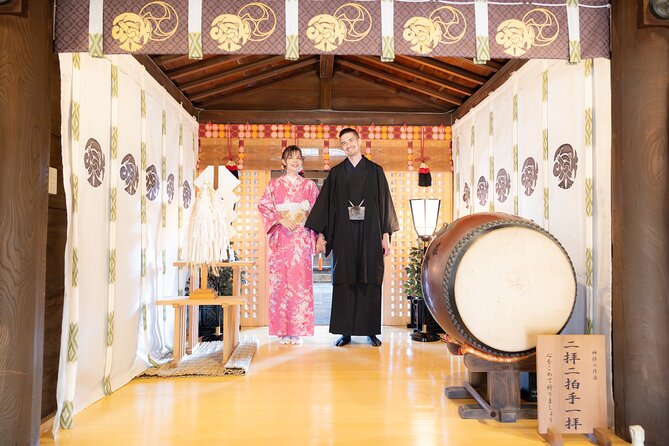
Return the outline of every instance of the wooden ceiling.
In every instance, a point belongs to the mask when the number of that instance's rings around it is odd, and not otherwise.
[[[463,108],[470,106],[477,96],[484,97],[492,84],[499,84],[521,65],[523,61],[492,60],[485,64],[474,64],[471,60],[462,58],[433,58],[398,55],[393,63],[381,62],[377,56],[304,56],[296,61],[289,61],[278,55],[209,55],[198,61],[190,60],[187,56],[161,55],[156,56],[136,56],[153,76],[167,88],[200,121],[274,123],[278,122],[331,123],[343,120],[352,124],[375,122],[379,124],[450,124],[454,113],[462,114]]]

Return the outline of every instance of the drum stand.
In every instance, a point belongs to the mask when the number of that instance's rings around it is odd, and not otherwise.
[[[468,399],[473,398],[479,404],[466,404],[460,405],[458,411],[461,418],[466,419],[495,419],[504,423],[515,422],[519,419],[537,419],[537,404],[521,403],[520,394],[520,371],[536,371],[536,359],[535,355],[519,361],[511,362],[497,362],[489,361],[469,353],[463,355],[463,361],[469,372],[469,381],[465,381],[463,386],[454,386],[445,388],[445,396],[450,399]]]

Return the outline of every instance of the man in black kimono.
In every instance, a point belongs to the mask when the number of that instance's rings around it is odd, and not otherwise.
[[[351,342],[351,335],[368,336],[373,346],[380,346],[381,342],[376,335],[381,333],[381,288],[384,272],[384,256],[390,255],[390,235],[400,229],[387,181],[381,166],[362,156],[360,137],[355,129],[345,128],[339,134],[341,145],[347,156],[343,162],[332,168],[310,213],[305,225],[326,238],[319,237],[320,248],[325,250],[326,255],[333,251],[333,262],[332,281],[333,285],[330,333],[342,335],[334,344],[341,347]]]

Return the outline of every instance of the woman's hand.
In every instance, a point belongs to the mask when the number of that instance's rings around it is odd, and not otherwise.
[[[296,223],[291,220],[284,218],[278,221],[281,225],[290,231],[294,231],[298,226]]]

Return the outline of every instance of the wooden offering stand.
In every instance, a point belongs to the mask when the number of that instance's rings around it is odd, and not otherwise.
[[[463,386],[454,386],[445,388],[445,396],[450,399],[468,399],[473,398],[478,404],[464,404],[459,406],[458,412],[462,419],[495,419],[504,423],[514,422],[518,419],[537,419],[537,403],[521,403],[520,392],[520,371],[536,371],[536,359],[535,355],[513,362],[494,362],[470,353],[464,353],[463,361],[468,370],[469,380],[464,382]]]
[[[174,348],[173,363],[175,367],[185,354],[191,354],[199,338],[198,328],[199,324],[198,317],[199,305],[214,305],[223,307],[223,365],[239,342],[240,314],[240,307],[246,303],[246,299],[242,294],[241,267],[253,267],[256,262],[249,261],[217,262],[208,264],[194,265],[184,261],[177,261],[172,264],[177,267],[190,267],[191,291],[189,296],[176,296],[157,301],[155,305],[169,305],[175,308],[174,329]],[[233,284],[231,296],[217,296],[216,292],[208,287],[208,266],[227,267],[232,267]]]
[[[209,264],[201,264],[199,268],[200,277],[198,282],[198,270],[197,266],[191,266],[191,280],[192,288],[189,294],[192,299],[209,299],[217,297],[217,292],[213,289],[208,287],[208,276]],[[174,266],[182,266],[182,263],[186,266],[185,262],[174,262]],[[235,286],[234,290],[236,290]]]
[[[241,286],[242,282],[241,275],[241,267],[253,267],[256,263],[252,261],[233,261],[215,262],[206,264],[194,265],[184,261],[176,261],[172,264],[177,267],[190,267],[191,287],[190,294],[191,298],[214,298],[218,295],[214,290],[208,287],[208,273],[209,267],[231,267],[233,280],[232,291],[233,295],[241,296]]]

